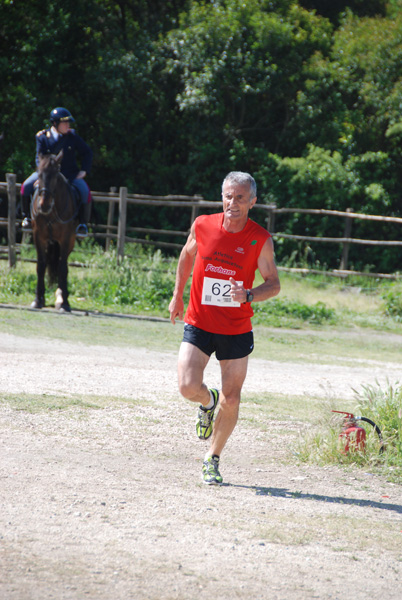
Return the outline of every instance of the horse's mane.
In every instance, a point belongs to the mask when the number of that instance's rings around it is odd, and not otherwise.
[[[55,167],[59,170],[59,162],[58,164],[56,155],[52,154],[47,154],[49,155],[42,155],[39,157],[38,172],[41,172],[45,170],[50,168]]]

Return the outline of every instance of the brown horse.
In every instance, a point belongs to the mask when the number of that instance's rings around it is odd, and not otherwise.
[[[68,258],[74,247],[76,235],[75,233],[78,221],[78,208],[68,181],[60,172],[60,165],[63,155],[62,151],[57,155],[47,155],[39,157],[38,173],[38,187],[34,195],[31,210],[33,237],[37,253],[37,285],[35,297],[31,307],[40,309],[45,306],[45,273],[47,268],[50,283],[58,283],[55,306],[60,312],[71,311],[68,299],[68,287],[67,283],[68,271]]]

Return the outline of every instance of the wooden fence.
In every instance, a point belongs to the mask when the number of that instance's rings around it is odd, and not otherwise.
[[[351,238],[353,219],[392,223],[402,225],[402,218],[362,214],[353,212],[351,208],[344,211],[302,208],[279,208],[274,204],[257,204],[253,207],[264,212],[264,220],[274,239],[280,238],[299,241],[340,244],[341,249],[340,268],[325,273],[334,276],[344,276],[355,274],[373,277],[395,279],[400,277],[399,273],[390,274],[348,271],[348,257],[351,244],[371,246],[402,246],[402,240],[372,240]],[[199,196],[170,195],[166,196],[152,196],[140,194],[129,194],[126,187],[112,188],[110,192],[102,192],[92,191],[93,203],[108,203],[107,224],[97,224],[94,232],[89,235],[104,240],[108,250],[111,240],[115,241],[119,260],[124,256],[125,245],[131,243],[149,244],[161,247],[180,249],[182,244],[158,241],[136,237],[131,234],[183,237],[183,244],[189,230],[185,231],[167,230],[127,226],[127,205],[135,205],[191,208],[189,219],[189,229],[196,216],[205,209],[221,210],[221,202],[205,200]],[[275,231],[275,216],[288,213],[324,215],[343,219],[343,237],[319,237],[287,234]],[[14,174],[6,174],[7,183],[0,183],[0,192],[6,192],[8,197],[8,219],[0,218],[0,227],[7,228],[8,247],[0,249],[0,253],[7,254],[10,267],[15,266],[20,244],[16,243],[16,233],[19,222],[16,217],[17,198],[21,187]],[[290,269],[278,267],[280,270],[304,273],[324,273],[313,269]],[[115,215],[117,205],[118,215]]]

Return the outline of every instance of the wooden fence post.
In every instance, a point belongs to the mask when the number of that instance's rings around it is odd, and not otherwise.
[[[343,245],[341,262],[340,263],[340,270],[347,270],[348,262],[348,258],[350,246],[350,243],[344,241]],[[352,225],[353,217],[345,217],[345,225],[343,238],[350,238],[352,229]],[[347,208],[345,212],[353,212],[353,208]]]
[[[197,216],[198,218],[199,212],[199,206],[196,206],[196,205],[192,207],[191,216],[190,229]],[[202,197],[198,195],[194,195],[194,199],[195,201],[200,202],[200,199],[202,199]]]
[[[121,187],[119,191],[119,213],[117,249],[118,257],[118,261],[124,257],[124,251],[126,231],[127,202],[127,187]]]
[[[8,243],[9,267],[15,267],[16,263],[16,175],[14,174],[6,173],[8,200]]]
[[[114,214],[115,202],[111,200],[109,201],[108,214],[107,221],[106,236],[105,250],[108,251],[110,246],[110,242],[111,240],[110,235],[112,232],[112,228],[111,228],[113,224]],[[116,187],[111,187],[110,192],[114,194],[118,191]]]
[[[275,211],[277,207],[277,205],[275,204],[271,204],[268,211],[268,216],[266,220],[267,222],[267,229],[272,235],[275,231]]]

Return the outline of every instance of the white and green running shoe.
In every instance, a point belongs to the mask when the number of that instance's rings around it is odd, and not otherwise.
[[[205,484],[210,485],[222,485],[223,479],[219,472],[219,456],[212,456],[207,458],[203,463],[202,472],[202,479]]]
[[[218,404],[219,400],[219,391],[213,388],[209,390],[213,397],[214,404],[212,408],[208,409],[204,408],[201,404],[199,407],[196,424],[196,430],[198,438],[202,440],[207,440],[211,436],[213,429],[213,421],[214,413]]]

